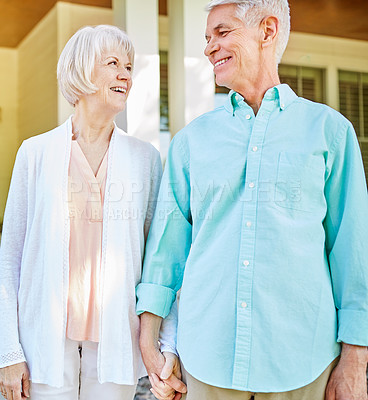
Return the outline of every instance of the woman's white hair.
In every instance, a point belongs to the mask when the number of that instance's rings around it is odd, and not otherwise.
[[[237,6],[237,17],[245,22],[246,26],[253,27],[260,23],[264,17],[272,15],[277,17],[279,21],[279,30],[278,39],[276,45],[276,62],[279,64],[288,42],[290,31],[290,12],[288,2],[288,0],[212,0],[206,7],[206,11],[210,11],[217,6],[228,4],[233,4]]]
[[[134,48],[132,43],[127,34],[117,27],[109,25],[98,25],[93,27],[87,26],[80,29],[71,37],[65,46],[60,56],[57,67],[57,77],[61,92],[68,102],[74,106],[83,95],[95,93],[98,89],[91,81],[93,70],[96,62],[100,62],[103,53],[116,50],[123,50],[127,55],[133,67],[134,59]]]

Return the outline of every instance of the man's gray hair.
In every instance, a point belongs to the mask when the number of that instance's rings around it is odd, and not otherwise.
[[[57,76],[61,92],[68,102],[74,106],[82,95],[95,93],[98,89],[91,81],[93,70],[96,62],[101,62],[102,53],[117,50],[121,50],[126,53],[133,68],[134,60],[134,48],[130,39],[127,34],[116,26],[106,25],[98,25],[96,26],[87,26],[80,29],[71,37],[65,46],[60,56],[57,67]]]
[[[232,4],[236,5],[237,9],[236,13],[237,17],[245,22],[246,26],[253,27],[260,23],[264,17],[273,15],[279,19],[279,30],[278,39],[276,45],[276,62],[279,64],[288,42],[290,31],[290,12],[288,2],[288,0],[212,0],[206,7],[206,11],[210,11],[214,8],[221,5]]]

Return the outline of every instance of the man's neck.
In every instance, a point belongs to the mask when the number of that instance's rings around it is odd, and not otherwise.
[[[277,71],[270,73],[266,74],[262,70],[254,82],[248,82],[241,88],[239,90],[235,89],[234,90],[243,96],[246,102],[253,110],[256,116],[258,111],[261,106],[262,101],[267,90],[271,88],[280,84],[280,80]]]

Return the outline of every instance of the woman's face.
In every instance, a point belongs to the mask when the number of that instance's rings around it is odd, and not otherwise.
[[[102,53],[101,61],[97,60],[93,70],[91,79],[93,84],[98,88],[97,92],[85,96],[85,100],[88,102],[94,102],[98,110],[102,112],[104,111],[115,115],[120,111],[124,110],[127,98],[132,85],[132,65],[126,53],[120,50],[111,51]]]

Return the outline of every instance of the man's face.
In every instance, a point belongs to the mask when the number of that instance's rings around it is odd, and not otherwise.
[[[205,54],[214,66],[214,72],[216,76],[216,83],[221,86],[225,86],[238,92],[241,92],[241,88],[249,82],[255,82],[261,66],[260,38],[261,32],[259,26],[250,28],[245,26],[244,22],[236,16],[236,6],[233,4],[228,4],[215,7],[208,15],[206,33],[207,45],[205,49]]]

